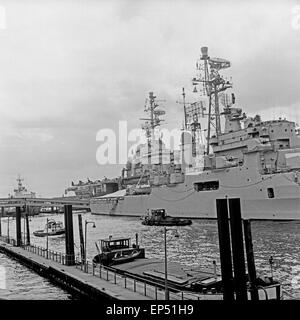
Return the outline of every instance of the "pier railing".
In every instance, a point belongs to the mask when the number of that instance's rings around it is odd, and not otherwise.
[[[1,241],[5,242],[14,246],[16,245],[16,240],[12,238],[8,237],[10,236],[5,236],[1,235],[0,238]]]
[[[99,264],[94,264],[93,262],[87,261],[86,264],[82,263],[80,259],[76,258],[76,268],[86,273],[90,273],[94,276],[105,280],[133,291],[156,300],[163,300],[165,296],[165,289],[162,283],[160,286],[158,283],[148,279],[145,279],[139,276],[130,274],[126,272],[120,273],[113,268]],[[169,295],[169,300],[201,300],[201,295],[188,292],[168,287]]]
[[[32,244],[30,245],[22,245],[21,248],[25,249],[25,250],[38,255],[42,257],[59,263],[63,265],[65,265],[67,260],[67,255],[57,251],[48,249],[48,251],[46,248]],[[3,242],[16,246],[16,240],[7,236],[0,236],[0,240]]]
[[[28,251],[38,255],[42,257],[53,261],[59,263],[63,265],[66,265],[67,257],[67,255],[57,251],[44,248],[44,247],[33,245],[24,245],[21,247]]]

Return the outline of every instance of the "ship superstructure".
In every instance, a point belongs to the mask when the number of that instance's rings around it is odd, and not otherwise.
[[[183,134],[180,158],[182,163],[175,165],[170,156],[170,164],[166,166],[164,170],[149,168],[149,192],[145,194],[127,193],[126,189],[91,200],[91,212],[97,214],[128,215],[143,215],[147,209],[164,208],[173,216],[199,218],[216,218],[215,203],[216,198],[237,197],[241,198],[243,215],[247,218],[258,219],[300,219],[300,135],[295,123],[284,119],[262,121],[259,115],[252,117],[247,116],[240,107],[235,106],[235,97],[233,93],[226,94],[232,87],[232,83],[220,74],[222,70],[230,67],[230,62],[223,59],[209,57],[207,47],[202,47],[200,59],[197,63],[198,76],[193,78],[194,92],[201,90],[205,97],[193,103],[186,103],[183,90],[184,119],[184,129],[192,133],[187,140]],[[201,131],[199,117],[207,117],[207,125],[205,140],[205,148],[198,138]],[[188,148],[191,152],[192,160],[187,162],[183,156]],[[142,166],[140,175],[145,171]]]
[[[74,197],[82,199],[89,199],[93,197],[97,197],[100,196],[117,191],[119,188],[120,184],[120,180],[119,178],[111,179],[105,178],[101,180],[97,180],[93,181],[88,178],[86,182],[81,181],[80,179],[78,183],[76,183],[72,182],[70,187],[68,187],[65,191],[65,195],[70,197]]]
[[[14,193],[13,195],[9,194],[9,197],[12,198],[36,198],[36,193],[34,192],[28,191],[26,187],[23,185],[22,181],[24,181],[24,180],[19,174],[16,180],[18,183],[17,188],[14,189]]]
[[[36,198],[36,193],[31,191],[28,191],[26,187],[22,184],[24,180],[19,174],[16,180],[18,184],[17,183],[17,188],[13,189],[14,193],[7,196],[10,198],[24,198]],[[37,206],[26,206],[28,207],[24,206],[20,209],[22,213],[27,213],[30,215],[35,215],[39,214],[41,207]],[[14,215],[15,213],[15,208],[8,208],[5,214],[10,215]]]

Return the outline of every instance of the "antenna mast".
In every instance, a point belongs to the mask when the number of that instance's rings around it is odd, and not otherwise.
[[[153,92],[149,92],[149,97],[146,101],[145,108],[144,112],[150,113],[149,118],[140,118],[140,120],[145,120],[145,122],[142,126],[142,129],[145,130],[146,138],[147,136],[149,154],[148,152],[148,154],[149,164],[151,160],[151,149],[152,141],[154,138],[154,131],[157,126],[160,126],[160,123],[165,120],[160,119],[160,116],[164,115],[165,111],[158,109],[159,105],[157,102],[161,102],[166,100],[156,100],[156,96],[154,96]],[[159,136],[159,143],[161,143],[161,139]]]
[[[196,67],[200,72],[198,78],[193,79],[194,88],[194,92],[197,92],[196,84],[197,85],[202,82],[204,94],[208,96],[209,101],[208,120],[207,151],[206,149],[207,154],[209,154],[209,149],[212,129],[214,129],[217,138],[221,133],[220,113],[219,106],[219,93],[228,89],[232,87],[232,83],[226,80],[219,74],[219,70],[224,69],[230,67],[230,63],[228,60],[217,58],[210,58],[208,54],[208,47],[202,47],[200,60],[196,62]]]

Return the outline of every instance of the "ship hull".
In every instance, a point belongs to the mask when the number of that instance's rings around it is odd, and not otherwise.
[[[250,219],[291,220],[300,220],[300,188],[299,184],[295,179],[295,172],[269,175],[261,175],[257,173],[250,175],[248,171],[247,174],[238,168],[216,172],[204,173],[186,176],[185,182],[172,187],[168,186],[153,187],[150,195],[126,195],[123,197],[117,197],[93,199],[90,205],[92,214],[136,216],[143,216],[148,209],[164,208],[168,214],[175,217],[192,218],[216,219],[216,199],[229,198],[241,198],[241,203],[242,217]],[[194,190],[194,184],[200,181],[208,181],[210,180],[217,180],[220,184],[219,190],[202,191],[198,192]],[[268,193],[271,188],[273,194]],[[237,179],[233,179],[234,175]]]

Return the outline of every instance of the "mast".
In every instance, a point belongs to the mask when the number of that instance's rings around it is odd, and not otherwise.
[[[18,188],[13,191],[17,192],[26,191],[26,189],[24,186],[23,188],[22,181],[25,179],[21,178],[20,174],[18,174],[18,176],[16,180],[18,183]]]
[[[184,114],[184,129],[187,130],[187,116],[186,107],[185,94],[185,90],[183,86],[182,91],[183,100]]]
[[[208,97],[209,108],[208,109],[208,125],[207,144],[206,151],[209,155],[210,140],[214,129],[214,135],[218,138],[221,133],[220,113],[219,106],[219,93],[228,89],[232,87],[231,83],[223,78],[219,73],[220,70],[230,67],[230,62],[227,60],[219,58],[210,58],[208,54],[208,47],[201,47],[201,56],[199,60],[196,65],[196,67],[199,72],[198,77],[193,79],[193,84],[195,85],[194,92],[197,92],[196,85],[202,82],[203,86],[203,90],[204,94]]]
[[[151,164],[151,155],[152,143],[154,139],[154,132],[156,127],[160,125],[163,120],[159,117],[165,114],[165,111],[158,109],[159,105],[157,102],[165,101],[163,100],[156,100],[156,97],[153,92],[149,92],[149,97],[150,98],[146,99],[145,110],[143,110],[149,114],[149,118],[140,118],[140,120],[145,120],[145,122],[142,126],[142,129],[146,131],[145,132],[147,138],[148,148],[148,163]],[[160,147],[162,143],[161,138],[161,137],[159,137],[159,141]]]

